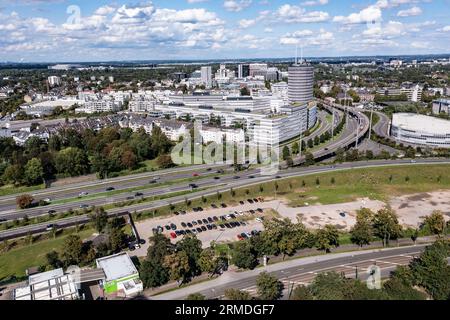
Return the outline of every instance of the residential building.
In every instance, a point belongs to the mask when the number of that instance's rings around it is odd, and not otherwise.
[[[437,114],[436,115],[443,113],[450,115],[450,99],[441,99],[433,101],[432,110],[433,114]]]

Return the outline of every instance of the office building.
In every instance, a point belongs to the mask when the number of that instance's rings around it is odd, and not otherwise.
[[[50,87],[58,86],[61,85],[61,79],[59,77],[55,76],[49,76],[48,79],[48,83]]]
[[[203,66],[201,69],[201,80],[207,89],[211,88],[212,86],[212,68],[209,66]]]
[[[288,72],[289,72],[288,89],[289,104],[299,104],[308,103],[314,100],[313,92],[314,76],[314,67],[305,63],[297,64],[297,63],[289,67]]]
[[[247,64],[241,64],[239,65],[238,66],[238,78],[242,79],[248,77],[249,77],[250,73],[250,66]]]
[[[441,99],[433,101],[432,112],[437,115],[443,113],[449,115],[450,115],[450,99]]]

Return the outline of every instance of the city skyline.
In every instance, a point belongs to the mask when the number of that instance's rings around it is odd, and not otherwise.
[[[303,46],[305,56],[315,57],[427,54],[444,54],[450,51],[450,27],[448,9],[450,0],[407,0],[345,1],[348,5],[342,6],[342,1],[332,0],[303,1],[211,0],[147,1],[137,3],[129,1],[98,1],[91,3],[87,1],[43,0],[18,0],[11,4],[7,1],[0,0],[0,61],[29,62],[70,62],[128,60],[167,60],[255,58],[281,58],[293,56],[296,46]]]

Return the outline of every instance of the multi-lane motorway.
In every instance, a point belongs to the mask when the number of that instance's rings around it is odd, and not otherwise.
[[[232,188],[237,188],[272,181],[279,179],[306,175],[344,170],[352,170],[358,168],[364,168],[388,166],[397,165],[401,166],[434,164],[450,164],[450,159],[421,159],[411,164],[411,160],[383,160],[367,162],[367,161],[360,162],[339,164],[330,166],[320,166],[293,168],[281,171],[277,175],[267,176],[261,175],[260,168],[234,174],[223,175],[219,180],[209,177],[199,179],[196,183],[199,187],[206,189],[186,195],[180,195],[160,200],[132,205],[125,208],[117,208],[108,210],[108,214],[113,215],[119,214],[125,211],[142,211],[149,210],[170,204],[182,203],[186,198],[191,199],[197,199],[203,196],[213,195],[217,192],[221,192],[228,191]],[[2,231],[0,233],[0,240],[13,238],[31,233],[45,232],[47,224],[35,224],[28,226]],[[53,221],[61,228],[72,226],[78,223],[84,223],[88,221],[87,215],[80,215],[74,217]],[[169,193],[167,186],[159,188],[155,187],[151,192],[162,194],[161,193]],[[184,185],[168,187],[174,190],[190,190],[187,181]],[[20,210],[18,214],[22,213]]]
[[[159,300],[180,300],[185,299],[190,293],[199,293],[204,295],[208,299],[212,299],[223,298],[225,290],[233,288],[234,289],[244,290],[252,294],[256,294],[256,279],[261,272],[266,271],[276,276],[285,285],[285,299],[294,286],[310,284],[318,273],[329,272],[334,271],[340,273],[344,273],[346,277],[356,278],[356,276],[363,281],[367,279],[369,275],[367,271],[370,266],[378,266],[381,270],[381,276],[385,277],[398,266],[407,264],[415,257],[419,255],[425,248],[427,244],[421,244],[416,246],[377,250],[353,252],[318,256],[294,260],[275,264],[249,271],[239,272],[228,272],[216,279],[169,292],[150,297],[150,299]]]

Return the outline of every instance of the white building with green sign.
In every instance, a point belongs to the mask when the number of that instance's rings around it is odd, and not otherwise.
[[[102,284],[104,290],[106,294],[122,293],[127,297],[134,296],[143,291],[143,285],[139,277],[139,274],[134,264],[126,251],[110,256],[101,258],[96,260],[96,264],[98,268],[102,268],[105,274],[106,280]]]

